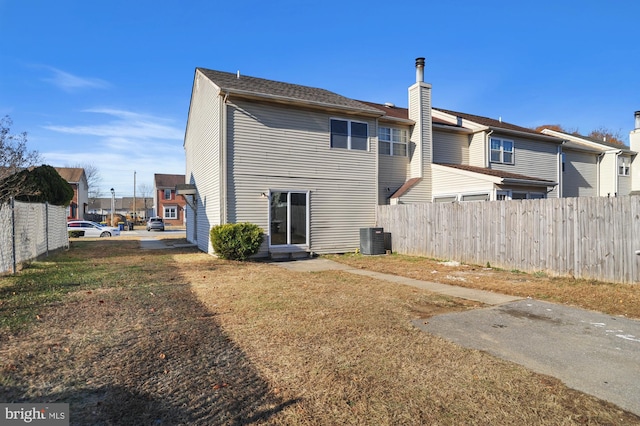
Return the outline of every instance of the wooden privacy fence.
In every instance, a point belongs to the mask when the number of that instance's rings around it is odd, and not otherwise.
[[[631,283],[640,281],[639,265],[640,256],[635,253],[640,250],[640,195],[613,198],[591,197],[481,202],[434,203],[377,206],[377,226],[391,233],[393,251],[404,254],[454,260],[472,264],[493,266],[530,272],[542,271],[554,275],[565,275],[602,281]]]

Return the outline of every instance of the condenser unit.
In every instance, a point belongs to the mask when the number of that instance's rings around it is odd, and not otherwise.
[[[386,253],[385,248],[385,242],[383,228],[360,228],[360,252],[364,255],[378,255]]]

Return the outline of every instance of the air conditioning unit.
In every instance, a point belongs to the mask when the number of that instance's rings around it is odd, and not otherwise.
[[[386,253],[385,248],[385,240],[384,235],[383,228],[360,228],[360,252],[364,255],[378,255]]]

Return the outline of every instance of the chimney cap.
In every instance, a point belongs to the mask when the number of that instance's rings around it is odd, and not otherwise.
[[[425,58],[423,57],[419,57],[417,58],[416,59],[416,65],[417,67],[420,66],[424,67],[425,65]]]

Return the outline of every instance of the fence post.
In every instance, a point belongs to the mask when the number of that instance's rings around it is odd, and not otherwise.
[[[45,201],[45,229],[46,249],[46,257],[50,256],[49,255],[49,203]]]
[[[16,238],[15,215],[15,201],[13,197],[10,198],[11,214],[12,238],[12,274],[16,274],[17,269],[16,250]]]

